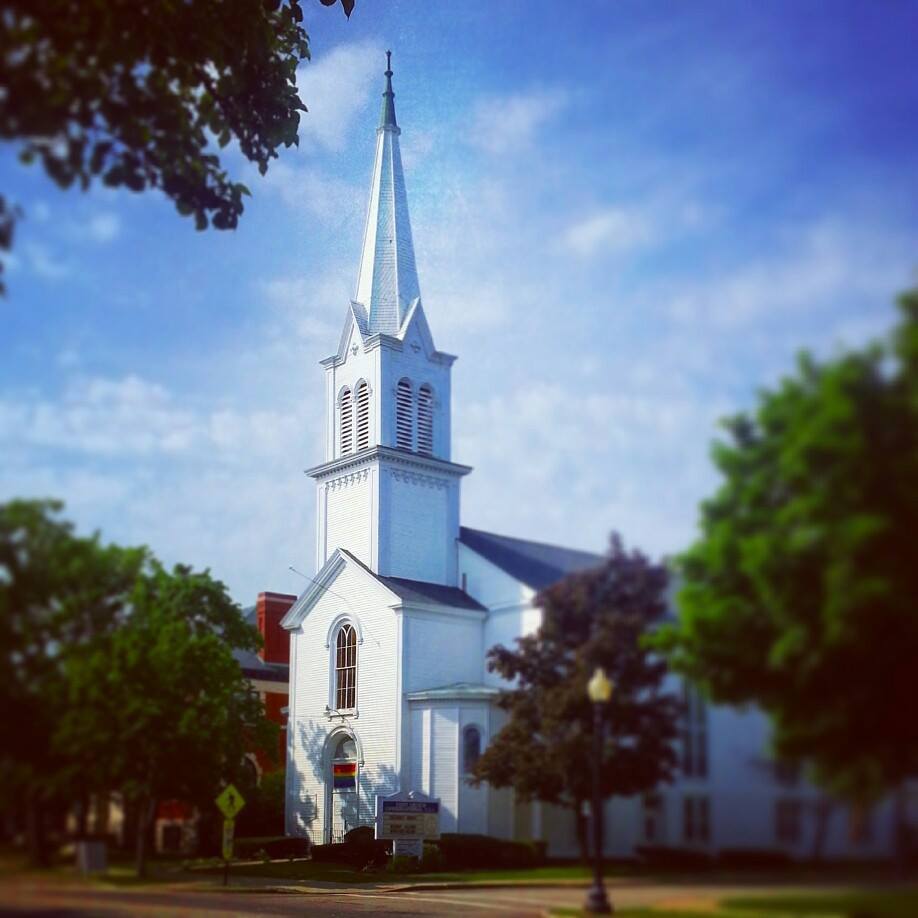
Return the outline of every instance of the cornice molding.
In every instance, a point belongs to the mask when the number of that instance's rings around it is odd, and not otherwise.
[[[418,469],[428,473],[438,473],[442,476],[461,477],[472,471],[472,467],[433,457],[382,446],[376,446],[369,449],[332,460],[305,470],[306,474],[318,481],[352,468],[356,471],[356,467],[378,463],[400,466],[411,469]]]

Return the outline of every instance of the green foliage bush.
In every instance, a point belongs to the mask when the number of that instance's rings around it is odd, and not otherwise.
[[[453,833],[444,833],[437,844],[442,860],[442,865],[445,869],[456,870],[475,868],[525,868],[535,866],[537,862],[535,846],[529,843],[503,840],[484,835]]]
[[[423,846],[423,852],[420,864],[421,870],[425,872],[435,872],[444,869],[445,860],[442,853],[437,845],[431,842],[425,842]]]
[[[247,788],[243,791],[247,804],[237,816],[236,831],[237,837],[275,837],[283,835],[285,827],[285,776],[283,770],[264,773],[258,785]]]

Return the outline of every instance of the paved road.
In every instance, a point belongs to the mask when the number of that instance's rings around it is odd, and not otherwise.
[[[190,890],[186,888],[114,890],[72,885],[42,886],[26,880],[0,887],[0,917],[19,918],[26,915],[38,918],[69,918],[137,916],[202,916],[220,918],[235,915],[262,916],[309,914],[318,918],[375,913],[397,916],[438,915],[466,915],[529,918],[542,915],[549,907],[581,905],[585,894],[584,888],[534,887],[386,891],[365,889],[288,893],[253,891]],[[792,887],[770,888],[748,886],[639,884],[633,882],[611,887],[610,892],[617,906],[680,905],[703,909],[721,898],[736,895],[756,895],[791,891]]]

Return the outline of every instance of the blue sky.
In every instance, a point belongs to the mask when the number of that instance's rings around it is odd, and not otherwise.
[[[333,351],[354,288],[387,46],[392,49],[397,107],[423,301],[438,347],[460,356],[454,370],[454,459],[476,467],[463,486],[463,523],[496,531],[601,550],[610,528],[655,555],[684,548],[695,532],[698,502],[717,485],[707,454],[719,417],[753,405],[756,391],[780,378],[802,346],[824,354],[884,332],[894,320],[893,296],[916,281],[918,249],[918,69],[913,65],[918,5],[908,2],[581,2],[358,2],[351,19],[306,0],[314,60],[300,69],[300,84],[307,106],[298,150],[285,151],[264,180],[232,150],[227,161],[254,193],[236,233],[198,232],[156,193],[58,191],[36,168],[19,167],[10,148],[0,152],[0,186],[25,208],[0,309],[0,497],[60,495],[80,527],[126,543],[147,543],[162,559],[210,567],[245,604],[261,589],[299,591],[304,583],[287,565],[312,572],[313,492],[302,470],[320,461],[323,381],[317,361]]]

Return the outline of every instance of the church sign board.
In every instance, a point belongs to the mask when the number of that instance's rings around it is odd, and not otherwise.
[[[440,838],[440,801],[413,791],[406,794],[396,794],[376,797],[376,839],[411,840],[432,840]]]

